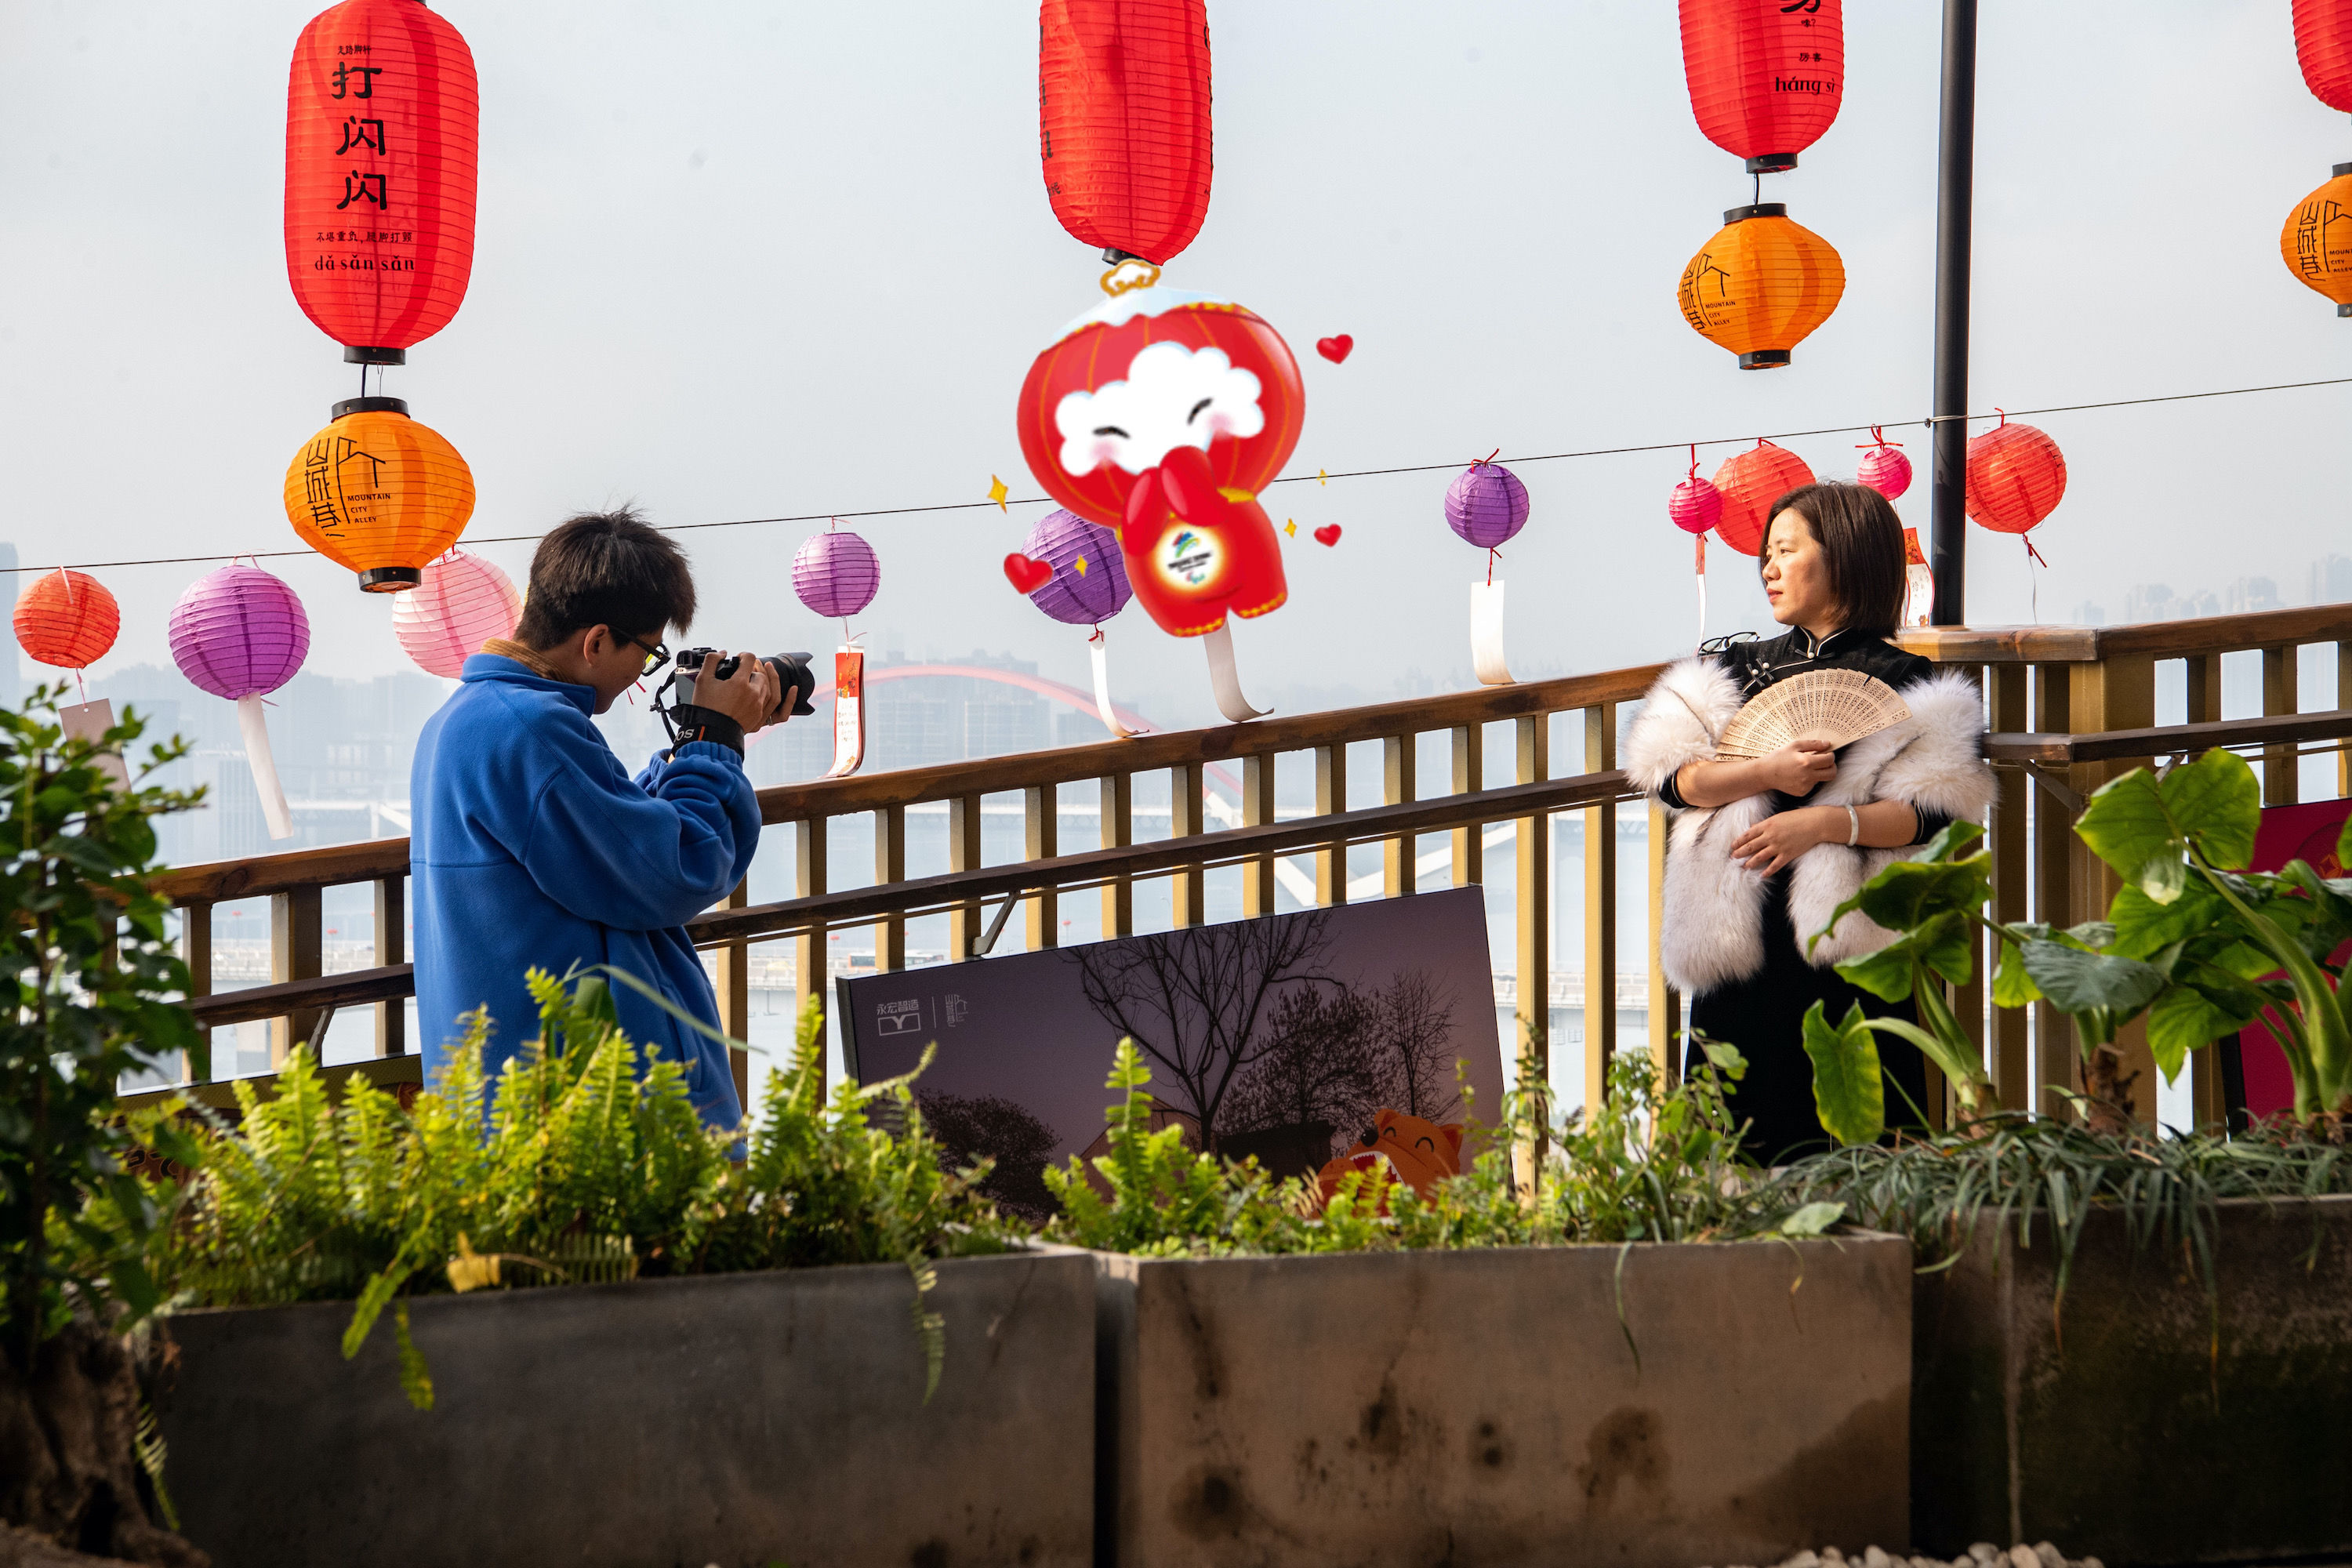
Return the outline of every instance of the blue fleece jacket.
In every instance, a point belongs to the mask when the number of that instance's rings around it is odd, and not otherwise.
[[[539,1032],[524,974],[536,965],[560,976],[573,965],[609,964],[639,977],[683,1011],[718,1027],[714,992],[682,925],[719,900],[746,875],[759,843],[760,810],[739,754],[720,743],[693,742],[656,757],[633,781],[593,722],[593,689],[540,677],[512,659],[479,653],[467,659],[461,686],[423,728],[413,764],[411,838],[416,989],[428,1081],[450,1055],[462,1015],[487,1004],[493,1023],[485,1064],[492,1076]],[[677,1020],[631,988],[613,985],[619,1020],[631,1040],[687,1064],[693,1101],[707,1124],[732,1128],[742,1114],[724,1046]]]

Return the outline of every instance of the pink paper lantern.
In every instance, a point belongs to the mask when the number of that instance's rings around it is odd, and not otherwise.
[[[812,536],[795,552],[792,582],[797,596],[809,610],[825,618],[845,618],[864,609],[876,597],[879,584],[878,559],[870,544],[853,531],[835,531]]]
[[[274,574],[254,566],[230,564],[200,578],[186,590],[171,612],[166,633],[174,660],[187,679],[208,693],[234,700],[263,695],[278,689],[299,671],[310,642],[307,615],[293,588]]]
[[[1703,535],[1715,527],[1721,517],[1723,503],[1721,493],[1709,479],[1695,475],[1675,486],[1670,495],[1668,508],[1669,519],[1682,531],[1696,535]]]
[[[424,566],[419,584],[394,599],[393,620],[396,637],[407,656],[427,673],[449,679],[461,677],[465,661],[489,639],[511,637],[520,615],[520,595],[506,574],[493,563],[455,547]]]
[[[1904,495],[1911,484],[1914,471],[1911,462],[1895,444],[1886,443],[1874,428],[1874,437],[1877,444],[1867,449],[1858,463],[1856,477],[1859,483],[1878,491],[1891,500]]]

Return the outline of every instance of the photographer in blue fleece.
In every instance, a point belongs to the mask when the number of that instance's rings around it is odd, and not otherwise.
[[[697,603],[691,574],[680,548],[628,510],[572,517],[542,540],[532,563],[524,611],[514,639],[493,639],[466,662],[460,688],[424,726],[415,757],[411,799],[416,989],[429,1082],[451,1053],[465,1014],[487,1005],[491,1023],[484,1066],[492,1078],[538,1031],[525,972],[608,964],[639,978],[681,1012],[718,1029],[716,996],[682,926],[740,883],[757,849],[761,815],[742,763],[745,735],[783,717],[775,681],[763,661],[749,658],[722,680],[716,652],[703,666],[674,743],[632,779],[590,719],[668,660],[665,632],[689,628]],[[620,1022],[631,1041],[686,1064],[694,1105],[707,1125],[731,1129],[742,1115],[725,1047],[623,984],[612,987]]]

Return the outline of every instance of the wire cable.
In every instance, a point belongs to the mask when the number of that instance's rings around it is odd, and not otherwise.
[[[1907,421],[1881,419],[1869,423],[1728,437],[1706,438],[1513,456],[1503,461],[1520,464],[1675,450],[1700,446],[1743,445],[1757,440],[1782,441],[1829,435],[1866,433]],[[752,518],[657,526],[658,531],[676,532],[794,522],[821,522],[832,519],[867,519],[989,509],[1000,503],[984,500]],[[2351,384],[2352,376],[2005,411],[2008,417],[2087,411]],[[150,558],[0,568],[0,572],[45,573],[68,568],[89,571],[119,568],[318,555],[308,548],[269,552],[241,551],[185,557]],[[1390,476],[1455,469],[1465,466],[1457,459],[1436,463],[1285,476],[1269,481],[1271,485]],[[1998,409],[1991,413],[1923,417],[1917,422],[1928,428],[1940,422],[1967,422],[2004,416]],[[468,543],[533,542],[546,536],[542,533],[473,538]],[[1003,508],[1045,503],[1049,496],[1008,497]]]

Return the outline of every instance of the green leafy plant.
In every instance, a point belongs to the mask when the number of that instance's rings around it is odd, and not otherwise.
[[[128,788],[109,774],[112,757],[142,735],[143,723],[130,712],[96,744],[65,736],[56,710],[67,687],[40,689],[20,711],[0,710],[0,966],[12,987],[0,1025],[0,1315],[5,1355],[20,1375],[31,1376],[41,1342],[63,1328],[78,1308],[118,1329],[153,1309],[161,1296],[142,1260],[142,1243],[165,1223],[172,1194],[124,1174],[121,1161],[134,1146],[134,1131],[113,1112],[121,1075],[184,1050],[204,1071],[207,1045],[183,1005],[188,976],[165,935],[166,903],[147,887],[156,850],[153,817],[194,806],[200,794],[149,784],[154,771],[185,754],[184,742],[155,745]],[[158,1118],[140,1130],[167,1157],[184,1159],[193,1152]]]
[[[618,1026],[604,977],[532,973],[529,984],[541,1007],[541,1035],[488,1084],[480,1062],[487,1021],[478,1016],[439,1079],[407,1110],[358,1078],[332,1095],[307,1051],[299,1052],[267,1098],[240,1083],[241,1126],[210,1132],[182,1222],[150,1241],[152,1267],[185,1301],[210,1306],[354,1299],[344,1353],[354,1355],[389,1307],[406,1390],[420,1408],[432,1404],[430,1376],[408,1333],[406,1300],[412,1294],[842,1263],[898,1262],[908,1267],[929,1395],[944,1354],[943,1325],[924,1305],[937,1257],[1002,1247],[1009,1231],[971,1187],[985,1173],[950,1173],[902,1079],[824,1096],[823,1011],[814,1000],[799,1020],[793,1067],[771,1075],[756,1125],[745,1135],[706,1129],[694,1113],[682,1065],[634,1046]]]

